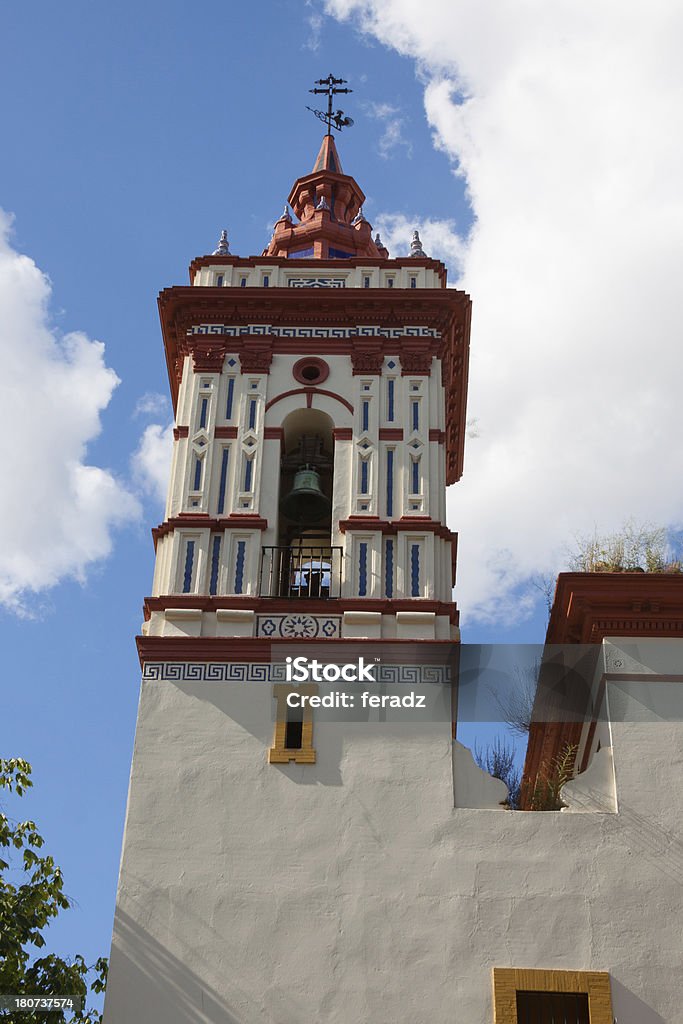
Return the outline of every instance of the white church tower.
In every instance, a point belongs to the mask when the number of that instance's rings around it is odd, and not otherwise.
[[[142,681],[104,1015],[105,1024],[546,1024],[670,1024],[679,1019],[683,846],[670,832],[671,802],[679,801],[681,722],[611,722],[591,711],[570,729],[580,737],[582,768],[563,811],[513,812],[505,808],[506,787],[481,771],[454,738],[459,618],[452,596],[457,540],[446,524],[445,491],[462,473],[470,319],[469,296],[446,286],[445,267],[424,254],[416,232],[408,255],[392,259],[362,213],[364,194],[344,171],[329,127],[311,173],[296,180],[267,249],[257,257],[231,255],[225,231],[214,254],[192,261],[189,286],[164,289],[158,301],[177,427],[165,519],[153,532],[157,561],[139,646]],[[608,699],[617,679],[643,680],[643,672],[680,673],[681,651],[663,650],[656,631],[639,657],[616,654],[603,632],[594,692]],[[361,685],[287,678],[287,657],[346,667],[364,658],[378,682]],[[428,711],[397,714],[376,705],[326,710],[321,700],[341,690],[393,699],[402,694],[428,695]],[[564,734],[558,724],[539,722],[532,747],[541,752]],[[569,617],[588,605],[567,600]],[[643,764],[658,784],[643,784]],[[340,81],[328,79],[329,99]]]

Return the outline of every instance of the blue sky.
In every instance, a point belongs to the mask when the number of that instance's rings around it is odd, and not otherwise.
[[[614,526],[631,514],[673,525],[680,521],[681,461],[677,447],[678,409],[680,291],[670,269],[680,236],[680,149],[666,127],[682,93],[665,8],[644,27],[628,3],[616,31],[604,4],[583,25],[564,8],[526,31],[535,4],[511,25],[507,3],[476,15],[466,4],[431,1],[410,11],[391,1],[189,6],[178,2],[105,5],[73,0],[59,6],[40,0],[4,12],[0,91],[4,150],[0,170],[0,207],[15,218],[4,256],[6,323],[0,330],[6,371],[3,443],[7,476],[1,624],[4,655],[0,751],[34,763],[35,790],[23,805],[42,827],[77,905],[50,929],[54,949],[94,957],[108,952],[139,681],[134,641],[152,574],[151,527],[163,518],[158,497],[134,456],[147,426],[167,427],[170,413],[158,396],[168,393],[155,297],[161,288],[186,283],[189,260],[213,249],[226,226],[234,254],[260,253],[296,176],[310,171],[321,137],[320,125],[305,109],[313,80],[332,72],[348,78],[354,91],[346,106],[357,124],[340,139],[341,160],[367,193],[366,214],[399,256],[418,224],[428,252],[450,262],[451,282],[461,276],[474,301],[471,429],[463,484],[451,490],[451,526],[459,531],[465,638],[468,642],[542,641],[545,614],[528,577],[560,568],[562,547],[575,531]],[[41,484],[54,472],[56,489],[69,470],[76,489],[57,496]],[[48,299],[44,280],[16,255],[26,254],[52,282]],[[98,466],[99,476],[73,469]]]

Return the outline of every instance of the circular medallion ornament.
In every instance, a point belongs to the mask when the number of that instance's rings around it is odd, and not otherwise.
[[[304,357],[296,362],[292,369],[293,376],[299,382],[305,385],[317,385],[325,381],[329,375],[330,370],[328,365],[323,359],[316,357]]]

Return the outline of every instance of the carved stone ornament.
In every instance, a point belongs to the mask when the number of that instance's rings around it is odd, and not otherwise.
[[[381,374],[384,358],[384,352],[382,346],[373,346],[366,344],[354,345],[351,355],[352,366],[354,375],[365,374]]]
[[[257,342],[246,341],[239,352],[240,365],[242,373],[248,373],[269,374],[273,356],[273,345],[259,338]]]
[[[217,339],[191,337],[187,343],[193,359],[193,368],[195,372],[221,372],[227,349],[225,342]]]

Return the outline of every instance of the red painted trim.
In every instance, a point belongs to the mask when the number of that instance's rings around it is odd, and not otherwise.
[[[216,426],[214,433],[215,438],[220,439],[237,438],[238,434],[238,428],[235,426]]]
[[[322,383],[328,378],[330,371],[328,363],[324,360],[318,357],[307,356],[298,360],[292,368],[292,373],[295,379],[301,384],[311,386],[316,386]],[[308,369],[318,370],[318,375],[313,378],[305,376],[305,371]]]
[[[400,428],[379,428],[379,441],[383,440],[402,441],[404,437],[404,431]]]
[[[445,525],[427,518],[416,518],[405,517],[399,520],[388,521],[371,516],[353,516],[339,522],[339,528],[341,532],[354,531],[380,531],[384,534],[394,535],[400,532],[430,532],[442,538],[452,542],[457,538],[457,534],[449,530]]]
[[[189,435],[189,426],[180,426],[174,427],[173,434],[174,440],[178,440],[181,438],[187,438]]]
[[[136,643],[141,666],[148,662],[212,662],[270,662],[272,658],[272,649],[290,645],[294,651],[304,643],[319,650],[322,643],[331,654],[336,650],[344,651],[347,657],[350,648],[360,652],[367,651],[367,641],[350,638],[342,638],[323,640],[273,640],[265,638],[172,637],[136,636]],[[392,640],[372,640],[382,661],[387,664],[447,664],[450,659],[457,657],[459,644],[451,640],[438,641]]]
[[[440,444],[444,444],[445,440],[445,432],[441,430],[437,429],[429,429],[429,442],[436,442]]]
[[[335,441],[349,440],[353,440],[353,428],[333,428],[333,437]]]
[[[291,389],[271,399],[266,405],[267,412],[273,405],[290,396],[303,394],[307,395],[307,404],[309,399],[312,403],[312,397],[317,394],[332,398],[338,401],[348,409],[353,414],[354,408],[347,400],[336,394],[330,391],[313,387],[307,387],[305,388]]]
[[[261,517],[248,513],[242,514],[236,513],[226,517],[213,518],[203,513],[183,513],[165,521],[151,530],[154,543],[155,551],[159,539],[171,533],[176,529],[190,527],[209,529],[213,532],[220,532],[233,529],[256,529],[262,532],[268,528],[268,521]]]
[[[278,440],[282,443],[284,440],[284,430],[280,427],[264,427],[264,439],[269,440]]]

